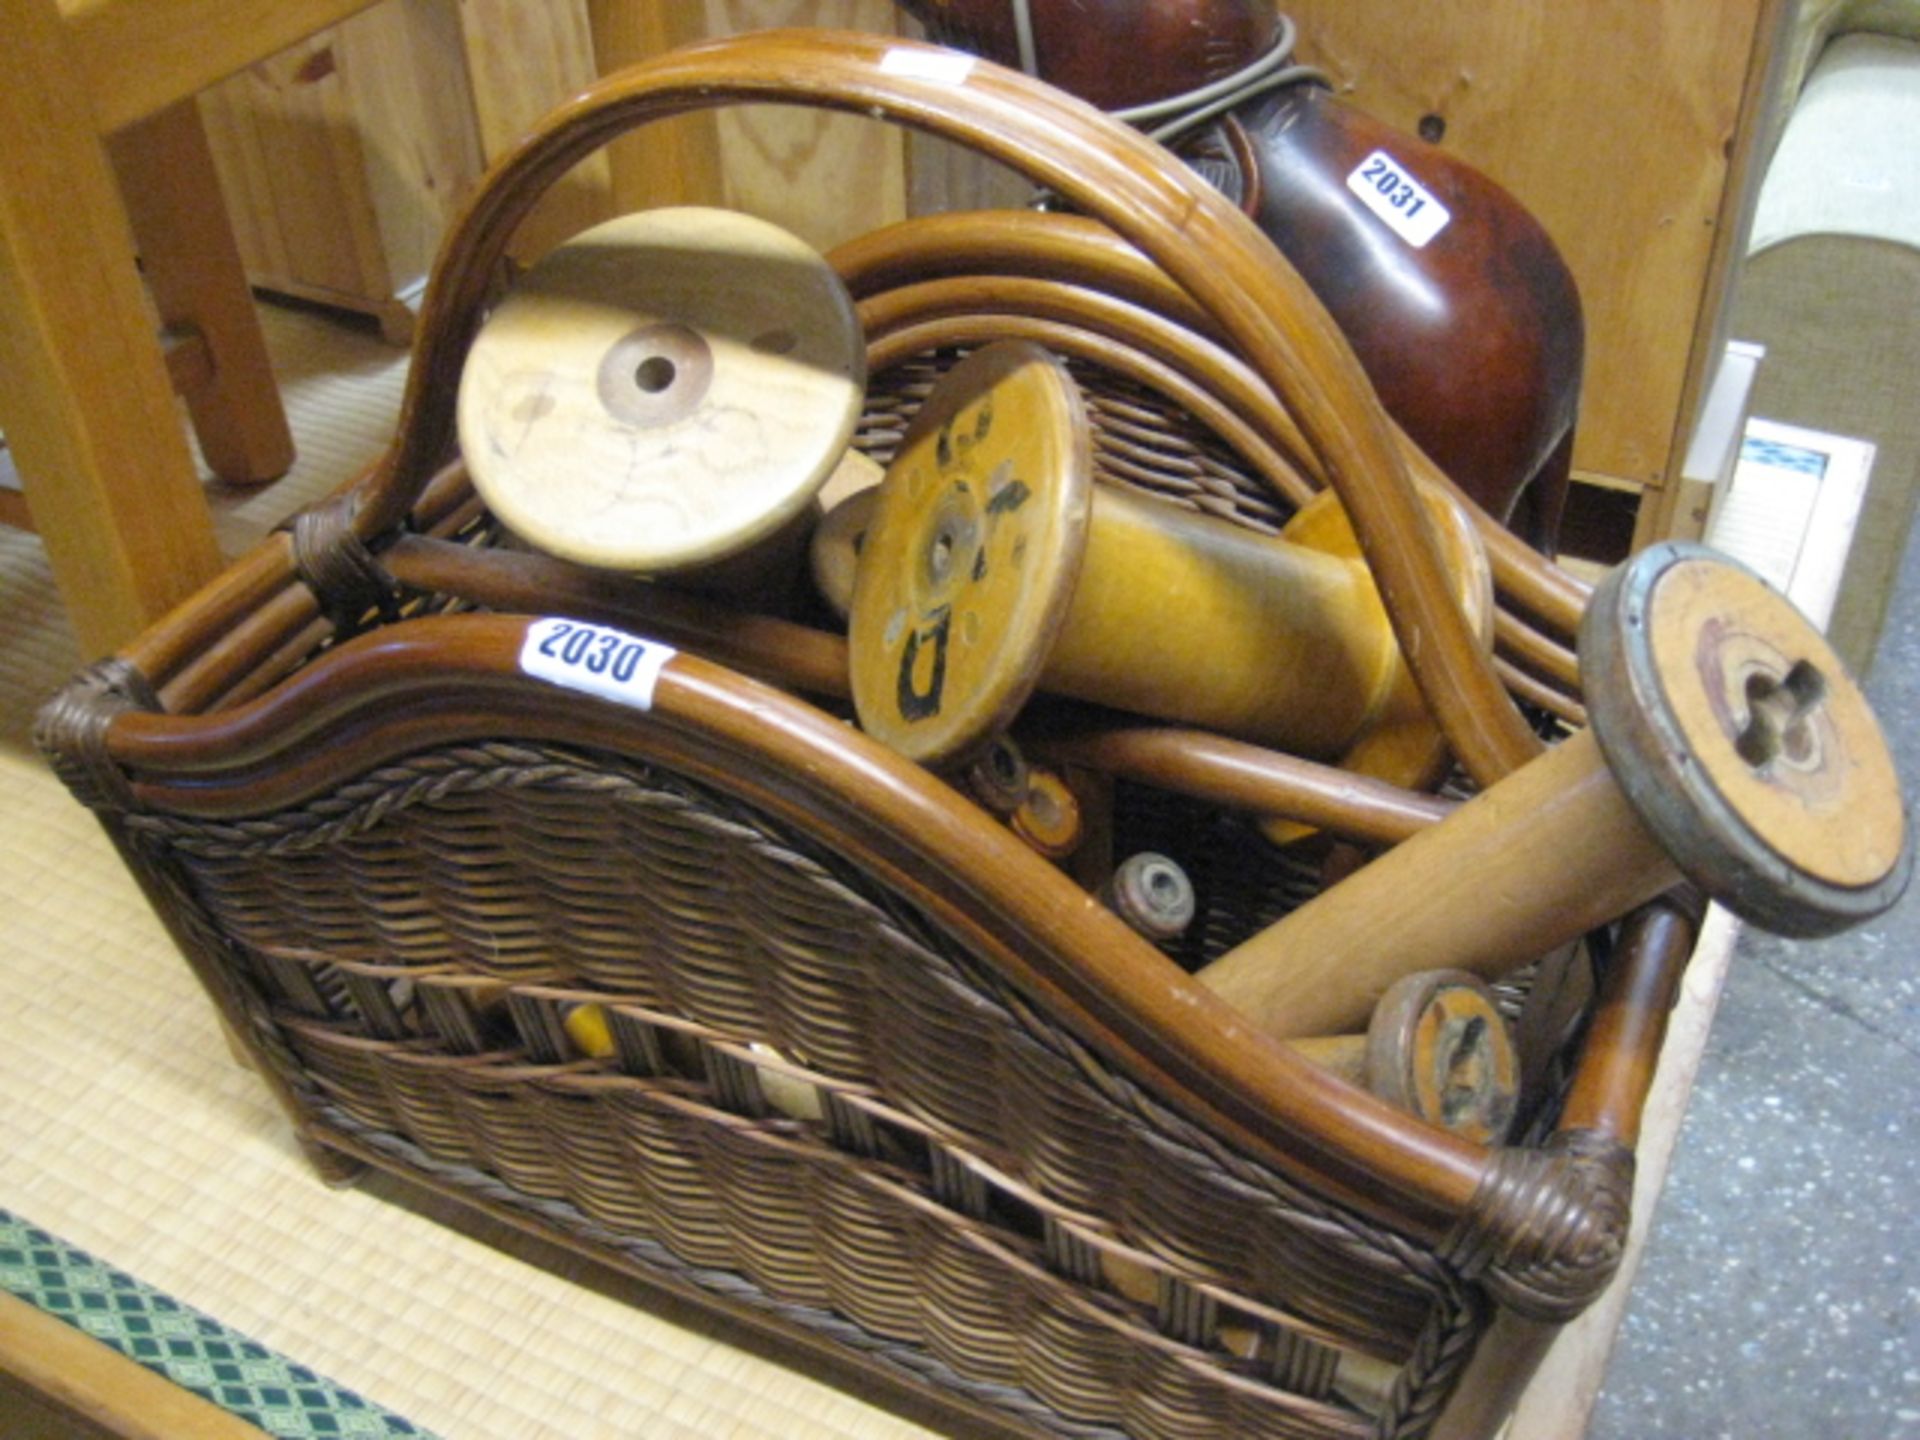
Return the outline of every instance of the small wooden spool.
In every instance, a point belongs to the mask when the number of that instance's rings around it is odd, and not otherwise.
[[[1049,353],[1025,341],[984,346],[948,373],[912,422],[877,493],[856,569],[850,608],[853,694],[863,728],[909,757],[932,766],[962,762],[1007,725],[1036,688],[1321,756],[1405,786],[1430,783],[1445,756],[1337,500],[1325,495],[1304,506],[1277,540],[1209,516],[1092,483],[1087,419],[1074,384]],[[1458,507],[1432,496],[1432,514],[1465,607],[1484,637],[1490,633],[1489,573],[1470,523]],[[830,533],[849,545],[857,525],[829,518]],[[836,569],[816,548],[816,576]]]
[[[1166,943],[1181,937],[1193,921],[1198,903],[1190,878],[1178,863],[1156,852],[1142,850],[1118,864],[1100,890],[1100,899],[1138,933],[1154,943]]]
[[[1423,1120],[1482,1144],[1498,1143],[1505,1135],[1518,1108],[1521,1078],[1518,1051],[1491,989],[1478,976],[1453,970],[1421,972],[1404,977],[1388,989],[1369,1021],[1366,1034],[1295,1039],[1288,1043],[1308,1058]]]
[[[1030,766],[1026,793],[1010,817],[1011,829],[1039,853],[1051,859],[1064,859],[1078,848],[1085,832],[1082,810],[1079,800],[1063,777],[1052,771]]]
[[[845,453],[860,412],[865,382],[864,340],[851,299],[832,268],[804,242],[767,222],[734,212],[684,207],[641,211],[592,228],[543,257],[487,319],[465,359],[457,411],[460,442],[476,488],[502,522],[533,546],[575,562],[639,574],[677,573],[742,553],[802,519],[815,494]]]
[[[1894,763],[1863,695],[1818,631],[1758,577],[1704,547],[1666,544],[1647,549],[1601,584],[1583,623],[1580,652],[1593,728],[1575,735],[1206,967],[1198,977],[1269,1033],[1283,1038],[1352,1029],[1399,974],[1438,965],[1493,976],[1543,955],[1689,879],[1743,918],[1782,934],[1831,934],[1882,912],[1898,899],[1912,874],[1913,855]]]

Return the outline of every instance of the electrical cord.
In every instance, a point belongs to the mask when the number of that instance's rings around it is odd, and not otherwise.
[[[1298,28],[1290,16],[1281,15],[1281,31],[1271,49],[1236,72],[1189,91],[1109,112],[1116,118],[1142,129],[1152,139],[1164,144],[1252,98],[1292,84],[1309,82],[1332,88],[1329,78],[1316,67],[1291,63]],[[1031,0],[1010,0],[1021,67],[1028,74],[1040,79],[1031,16]],[[1150,129],[1147,123],[1173,117]]]

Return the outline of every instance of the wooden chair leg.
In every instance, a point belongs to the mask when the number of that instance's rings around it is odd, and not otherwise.
[[[227,213],[208,142],[195,102],[188,98],[126,128],[110,138],[108,147],[151,293],[164,326],[189,332],[205,346],[211,373],[182,391],[206,460],[216,475],[236,484],[259,484],[285,475],[295,458],[292,438]]]
[[[0,419],[81,645],[90,658],[116,647],[218,572],[221,557],[132,258],[132,238],[90,114],[53,2],[7,5],[7,43],[0,46],[0,133],[17,139],[0,147],[0,375]]]

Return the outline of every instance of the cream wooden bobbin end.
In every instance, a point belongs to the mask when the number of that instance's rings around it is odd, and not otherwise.
[[[907,430],[880,490],[855,576],[849,626],[854,700],[863,728],[907,757],[928,764],[962,760],[1009,724],[1035,688],[1065,618],[1082,557],[1091,498],[1089,425],[1078,392],[1058,362],[1034,344],[1012,342],[985,347],[960,363],[935,390]]]
[[[643,574],[683,571],[745,550],[797,518],[847,450],[864,392],[864,342],[852,301],[832,268],[804,242],[763,220],[718,209],[668,208],[629,215],[592,228],[543,257],[487,319],[465,360],[457,406],[460,442],[476,488],[505,526],[540,549],[579,563]]]
[[[1611,771],[1652,836],[1686,876],[1744,918],[1777,933],[1807,937],[1833,933],[1884,911],[1906,887],[1913,862],[1899,782],[1889,750],[1863,693],[1824,639],[1787,600],[1741,566],[1703,547],[1668,543],[1614,572],[1597,592],[1581,627],[1580,650],[1592,732]]]
[[[827,509],[810,537],[809,566],[817,592],[843,621],[849,619],[858,562],[878,498],[877,489],[867,488],[849,494]]]

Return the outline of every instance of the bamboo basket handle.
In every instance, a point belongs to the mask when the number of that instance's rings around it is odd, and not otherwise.
[[[1347,509],[1405,655],[1432,712],[1462,764],[1484,785],[1523,763],[1540,749],[1454,600],[1432,530],[1365,376],[1336,326],[1290,266],[1240,211],[1156,145],[1085,104],[1013,71],[941,49],[880,36],[791,29],[720,40],[680,50],[605,78],[554,113],[494,167],[443,243],[428,293],[395,445],[355,500],[354,531],[368,542],[395,529],[451,447],[458,376],[513,229],[544,191],[574,164],[621,134],[657,119],[733,103],[774,102],[854,112],[924,130],[979,150],[1104,222],[1165,270],[1218,323],[1293,415]]]

